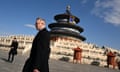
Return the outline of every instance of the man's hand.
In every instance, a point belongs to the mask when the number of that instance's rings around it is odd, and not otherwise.
[[[33,72],[41,72],[37,69],[34,69]]]

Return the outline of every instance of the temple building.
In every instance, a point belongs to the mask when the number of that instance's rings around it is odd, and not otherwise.
[[[51,31],[51,36],[52,40],[57,40],[59,38],[63,37],[63,39],[68,39],[72,40],[83,41],[87,39],[79,34],[82,33],[84,31],[82,27],[75,25],[78,24],[80,22],[79,18],[78,18],[75,16],[71,14],[70,10],[70,6],[68,6],[66,10],[66,13],[56,15],[54,18],[56,21],[57,22],[49,24],[49,28],[51,29],[50,33]]]
[[[63,54],[63,55],[68,53],[69,55],[68,51],[71,51],[72,53],[72,48],[74,48],[80,45],[79,44],[79,43],[85,40],[86,40],[86,38],[79,34],[81,33],[85,30],[81,27],[75,24],[78,24],[80,21],[80,19],[72,14],[70,11],[70,6],[67,6],[66,11],[65,13],[59,14],[54,17],[54,19],[57,21],[54,23],[49,24],[49,28],[51,29],[50,33],[51,31],[51,46],[53,53],[58,53]],[[62,43],[65,43],[63,46]],[[57,49],[58,51],[58,52],[56,51]],[[53,57],[55,57],[54,54]]]

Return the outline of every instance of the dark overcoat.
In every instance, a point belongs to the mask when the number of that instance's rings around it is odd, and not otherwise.
[[[27,60],[23,68],[23,71],[21,72],[33,72],[33,69],[37,69],[41,72],[49,72],[49,66],[48,62],[50,51],[50,46],[49,48],[50,44],[50,34],[46,29],[42,29],[44,30],[39,31],[37,35],[35,37],[32,44],[32,48],[31,51],[30,56]]]
[[[11,46],[9,47],[12,47],[9,52],[9,54],[17,55],[18,42],[13,40]]]

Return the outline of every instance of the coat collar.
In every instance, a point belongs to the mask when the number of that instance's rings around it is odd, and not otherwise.
[[[46,31],[46,28],[41,29],[43,30],[39,30],[39,32]]]

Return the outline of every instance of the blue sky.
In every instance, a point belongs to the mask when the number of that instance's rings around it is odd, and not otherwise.
[[[53,19],[56,14],[64,13],[67,5],[70,5],[72,14],[80,18],[80,23],[77,25],[84,28],[84,32],[80,34],[84,36],[87,38],[86,42],[89,42],[95,44],[99,46],[103,46],[103,45],[117,49],[119,49],[120,47],[120,8],[120,0],[0,0],[0,35],[7,34],[19,34],[34,35],[36,34],[36,30],[33,27],[35,20],[36,17],[41,17],[45,19],[46,19],[47,25],[56,21]]]

